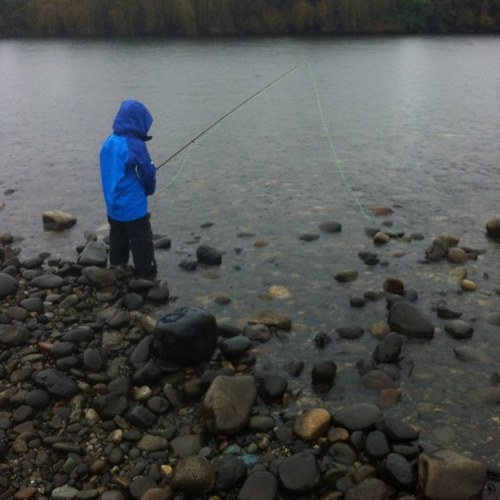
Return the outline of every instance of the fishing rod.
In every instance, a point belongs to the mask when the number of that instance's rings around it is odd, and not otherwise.
[[[266,85],[232,109],[216,121],[206,128],[200,133],[190,141],[178,150],[157,167],[156,170],[160,169],[188,147],[228,117],[260,94],[270,87],[276,84],[283,79],[298,69],[298,66],[283,74],[271,82]]]

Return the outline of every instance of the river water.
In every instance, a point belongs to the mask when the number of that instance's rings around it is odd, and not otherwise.
[[[0,203],[0,231],[14,234],[24,257],[44,251],[74,260],[85,229],[106,235],[104,207],[99,185],[98,152],[123,98],[142,99],[155,117],[149,149],[157,166],[221,117],[281,75],[297,69],[241,107],[158,171],[158,189],[150,204],[155,235],[172,238],[172,249],[156,253],[162,279],[166,279],[177,300],[157,314],[185,305],[205,307],[220,321],[243,325],[263,309],[272,309],[292,318],[292,330],[263,346],[258,360],[277,367],[294,358],[306,361],[306,370],[293,384],[300,404],[324,404],[333,409],[359,401],[377,402],[377,392],[362,388],[355,362],[370,356],[377,342],[367,330],[359,340],[340,340],[334,329],[353,324],[365,328],[388,317],[384,299],[356,309],[349,305],[350,296],[381,289],[387,276],[395,276],[420,295],[417,303],[436,325],[435,339],[425,342],[405,341],[401,366],[401,402],[384,411],[404,418],[421,429],[423,442],[450,447],[499,466],[500,420],[498,406],[486,404],[476,395],[492,385],[491,376],[500,370],[500,330],[485,319],[499,309],[500,245],[485,238],[485,222],[500,214],[498,195],[500,146],[500,37],[387,37],[378,38],[292,38],[161,40],[0,40]],[[476,292],[462,294],[448,276],[455,266],[447,263],[422,264],[426,248],[434,238],[444,232],[460,238],[460,243],[486,252],[466,265],[470,278],[479,284]],[[474,324],[474,336],[463,344],[447,335],[434,307],[439,299],[463,313],[462,319]],[[318,359],[335,359],[339,378],[330,392],[316,395],[309,383],[311,365]],[[195,258],[197,246],[204,243],[224,251],[221,267],[187,272],[178,266],[182,260]],[[42,231],[42,211],[59,208],[77,216],[78,224],[59,234]],[[387,227],[391,230],[424,235],[424,240],[397,240],[376,248],[364,228]],[[388,266],[367,266],[358,258],[358,251],[374,251]],[[464,344],[473,349],[477,361],[459,362],[453,349]],[[347,269],[358,269],[359,279],[346,285],[336,282],[334,275]],[[332,220],[343,224],[339,234],[324,234],[317,225]],[[312,338],[322,331],[334,340],[324,350],[317,350]],[[267,292],[273,284],[287,288],[290,298],[270,299]],[[374,217],[373,207],[392,207],[391,216]],[[314,242],[299,239],[304,234],[320,235]]]

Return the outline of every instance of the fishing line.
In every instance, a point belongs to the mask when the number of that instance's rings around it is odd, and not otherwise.
[[[370,220],[372,219],[366,212],[359,198],[356,194],[355,191],[348,181],[346,177],[345,171],[341,164],[335,148],[332,136],[328,128],[316,80],[310,64],[303,64],[308,68],[319,113],[322,125],[323,131],[326,137],[331,155],[332,163],[336,168],[344,184],[349,191],[354,201],[358,207],[362,215],[366,218]]]

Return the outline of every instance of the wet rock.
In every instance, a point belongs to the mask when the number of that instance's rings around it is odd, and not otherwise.
[[[227,358],[232,359],[240,357],[244,354],[251,348],[252,342],[247,337],[241,336],[237,336],[232,338],[223,340],[219,344],[219,348],[222,354]]]
[[[45,388],[50,395],[56,399],[66,399],[70,398],[78,393],[78,387],[75,381],[70,377],[64,373],[55,369],[47,368],[37,373],[34,378],[35,382]]]
[[[319,239],[320,235],[316,234],[308,233],[304,233],[299,236],[299,238],[301,241],[310,242],[314,241],[318,239]]]
[[[391,451],[389,444],[385,435],[382,431],[376,430],[369,433],[366,438],[365,447],[365,451],[367,455],[371,458],[376,460],[380,460],[386,457]]]
[[[406,442],[419,440],[419,432],[410,425],[401,420],[394,417],[383,417],[377,421],[376,425],[377,429],[382,430],[391,442],[400,441]]]
[[[170,297],[170,291],[168,287],[164,285],[158,285],[160,286],[155,286],[149,289],[146,295],[146,299],[157,304],[162,304],[167,303]]]
[[[30,281],[30,286],[36,287],[42,289],[56,289],[61,287],[67,283],[63,278],[55,274],[48,273],[43,275],[36,277]]]
[[[243,333],[246,337],[253,341],[266,342],[270,340],[272,336],[272,332],[268,326],[260,324],[251,324],[244,327]]]
[[[238,495],[238,500],[254,500],[257,498],[260,500],[273,500],[275,499],[278,487],[278,482],[275,476],[271,472],[265,471],[256,471],[248,476]]]
[[[76,217],[66,212],[59,210],[50,210],[43,212],[42,217],[43,226],[44,230],[51,231],[61,231],[69,228],[75,225],[77,221]]]
[[[273,310],[268,309],[259,313],[253,318],[248,322],[251,324],[258,324],[263,325],[280,330],[284,330],[287,331],[291,329],[292,322],[290,318],[278,312]]]
[[[460,282],[460,286],[462,290],[470,292],[476,291],[478,286],[477,283],[472,280],[468,279],[464,279]]]
[[[453,351],[458,360],[463,362],[478,363],[483,363],[487,362],[487,356],[486,356],[476,349],[470,346],[464,345],[458,345],[460,346],[454,347]]]
[[[458,340],[462,340],[467,339],[472,337],[473,333],[473,328],[471,324],[465,321],[458,319],[454,319],[446,322],[444,326],[446,332],[454,338]]]
[[[166,237],[162,237],[155,241],[154,244],[155,249],[167,250],[171,248],[171,239]]]
[[[202,245],[197,248],[196,253],[198,262],[208,265],[220,265],[222,262],[222,256],[221,252],[214,248],[210,246],[206,245]]]
[[[448,261],[449,261],[456,264],[464,264],[468,259],[468,255],[463,249],[459,248],[450,248],[447,257]]]
[[[274,286],[269,287],[268,292],[269,297],[273,299],[277,299],[282,300],[287,299],[291,297],[291,293],[285,287],[277,285],[272,285]]]
[[[294,422],[294,432],[302,439],[308,441],[313,441],[326,434],[330,426],[332,418],[329,412],[322,408],[310,408],[300,415]]]
[[[403,301],[394,303],[389,312],[388,321],[392,329],[397,332],[413,338],[426,339],[432,339],[434,335],[434,326],[429,318],[420,311],[414,304]]]
[[[445,319],[454,319],[458,318],[463,314],[460,312],[449,308],[445,302],[439,302],[437,305],[437,313],[438,317]]]
[[[233,489],[246,477],[247,469],[243,461],[238,457],[233,456],[231,457],[225,458],[215,466],[215,472],[216,476],[215,489],[218,491],[229,491]]]
[[[196,270],[198,263],[196,260],[190,259],[184,259],[179,263],[179,267],[180,267],[186,271],[192,271]]]
[[[388,277],[384,282],[383,287],[384,291],[388,293],[395,294],[403,296],[405,293],[405,288],[403,282],[398,278],[392,277]]]
[[[210,432],[214,433],[229,434],[234,434],[238,432],[246,426],[250,417],[250,413],[257,394],[257,388],[253,377],[244,375],[236,377],[222,376],[216,377],[207,391],[203,403],[203,407],[206,425]]]
[[[368,430],[374,427],[377,420],[381,417],[381,413],[378,407],[369,403],[357,403],[333,413],[333,418],[335,422],[351,431],[362,430]]]
[[[111,286],[115,284],[117,280],[116,273],[112,270],[101,267],[95,266],[88,266],[83,269],[82,273],[92,285],[98,288],[102,288]]]
[[[30,340],[31,336],[30,331],[26,328],[20,325],[0,325],[0,344],[5,346],[10,347],[20,346],[26,344]]]
[[[17,292],[18,284],[16,278],[8,274],[2,272],[0,275],[0,299],[1,299]]]
[[[373,359],[378,363],[397,363],[399,359],[401,353],[403,342],[402,336],[394,332],[390,332],[392,333],[387,334],[384,338],[380,340],[375,349],[373,355]]]
[[[89,241],[84,248],[77,259],[77,263],[83,266],[92,266],[105,267],[107,263],[107,252],[105,248],[102,243],[95,241]]]
[[[390,453],[381,464],[381,475],[384,479],[395,487],[404,491],[411,490],[416,481],[416,476],[409,461],[404,457],[396,453]]]
[[[433,241],[429,247],[425,250],[425,255],[427,259],[433,262],[443,260],[447,258],[449,250],[447,243],[443,240],[438,238]]]
[[[217,324],[214,316],[202,309],[183,307],[165,315],[159,320],[154,330],[153,346],[157,357],[163,361],[184,364],[194,364],[209,359],[214,352],[217,345]]]
[[[357,270],[353,269],[348,269],[336,274],[334,277],[338,282],[342,283],[346,283],[354,281],[359,277],[359,274]]]
[[[341,232],[342,228],[342,224],[336,221],[325,221],[319,224],[319,230],[320,228],[323,232],[330,233],[336,233]]]
[[[311,380],[313,385],[330,386],[334,384],[337,370],[337,364],[332,360],[325,360],[319,362],[314,365],[312,371],[311,376]]]
[[[488,237],[495,238],[500,238],[500,217],[494,217],[487,222],[486,227],[486,232]]]
[[[327,347],[332,341],[332,339],[328,334],[324,332],[317,333],[314,337],[313,341],[315,346],[319,349],[323,349]]]
[[[173,488],[189,495],[196,496],[206,495],[213,487],[215,483],[215,471],[213,467],[207,459],[199,455],[182,459],[175,468],[172,476],[171,483]]]
[[[198,434],[191,434],[189,435],[179,436],[171,440],[170,444],[175,454],[182,458],[197,455],[205,444],[203,436]],[[162,449],[166,449],[166,447]]]
[[[287,379],[283,377],[280,373],[267,373],[260,377],[259,376],[258,391],[261,397],[268,403],[275,402],[281,402],[286,391],[288,384]]]
[[[358,454],[356,450],[349,443],[343,442],[335,442],[328,450],[328,456],[335,462],[346,465],[352,465],[356,462],[358,458]]]
[[[419,485],[421,490],[425,497],[431,500],[468,500],[479,495],[485,486],[487,474],[486,467],[478,461],[470,459],[454,451],[443,449],[430,454],[422,453],[419,457],[418,467]]]
[[[364,331],[362,327],[355,325],[346,325],[348,326],[343,326],[336,328],[336,332],[338,333],[341,338],[353,340],[359,338],[363,335]]]
[[[379,231],[373,235],[373,243],[380,246],[389,243],[391,238],[389,234],[385,233],[386,232]]]
[[[394,383],[392,379],[384,372],[380,370],[376,369],[368,372],[361,378],[361,384],[366,388],[376,390],[380,390],[394,387]]]
[[[387,485],[381,480],[376,478],[368,478],[353,487],[346,492],[345,500],[388,500],[389,497]]]
[[[315,457],[311,453],[305,452],[301,452],[286,458],[279,466],[279,478],[284,488],[291,493],[304,493],[312,490],[320,483],[320,471]]]

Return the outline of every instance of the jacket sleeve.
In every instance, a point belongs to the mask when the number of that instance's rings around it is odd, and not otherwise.
[[[136,139],[133,143],[131,150],[132,155],[129,161],[135,166],[135,170],[138,177],[145,190],[145,194],[148,196],[154,194],[156,187],[156,168],[151,159],[146,146],[144,142]]]
[[[156,168],[150,159],[149,163],[140,164],[138,163],[136,167],[136,172],[145,190],[147,196],[154,194],[156,187]]]

